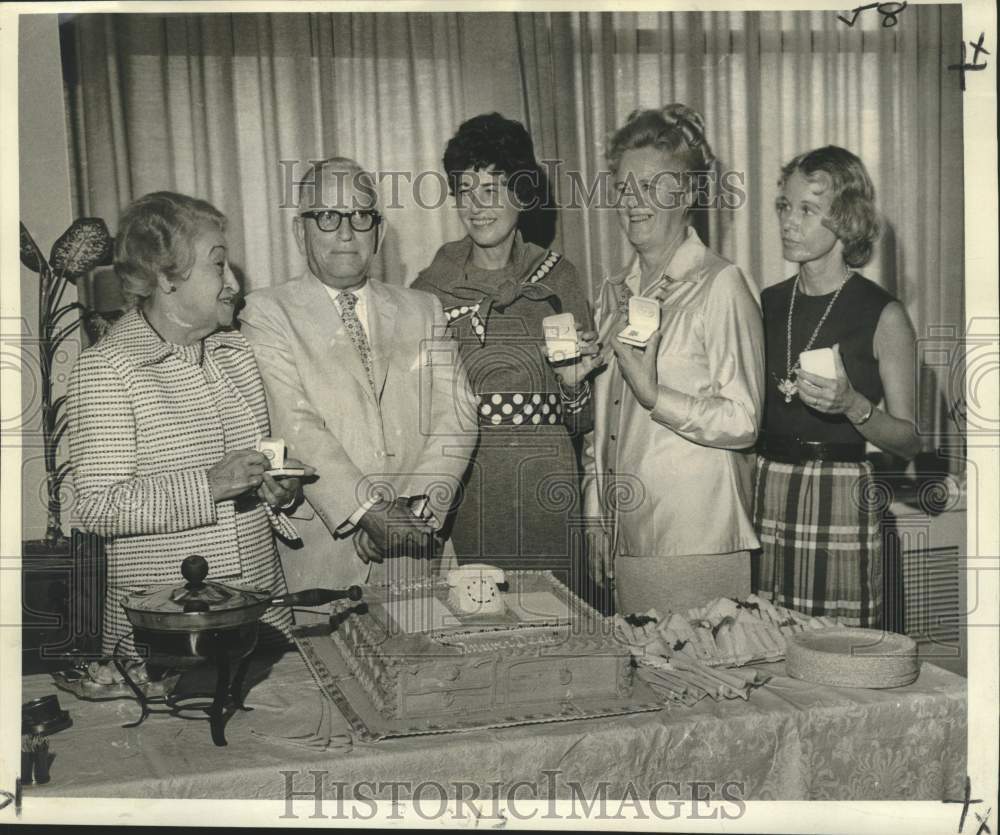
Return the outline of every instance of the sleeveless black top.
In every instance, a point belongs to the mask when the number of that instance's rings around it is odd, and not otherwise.
[[[804,441],[832,443],[864,443],[864,438],[844,415],[830,415],[811,410],[795,395],[789,404],[778,388],[778,382],[787,376],[787,320],[795,277],[763,290],[761,297],[765,330],[766,362],[766,396],[762,435],[792,436]],[[884,394],[874,353],[874,335],[882,311],[894,298],[873,282],[855,272],[848,279],[812,345],[812,349],[830,347],[839,342],[846,372],[854,388],[876,405],[881,401]],[[791,335],[791,362],[796,363],[833,295],[809,296],[800,291],[796,293]]]

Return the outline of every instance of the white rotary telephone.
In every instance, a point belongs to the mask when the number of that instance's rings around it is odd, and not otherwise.
[[[485,564],[468,564],[452,570],[448,572],[446,582],[450,588],[449,603],[462,614],[502,614],[507,608],[498,585],[506,582],[505,574],[501,569]]]

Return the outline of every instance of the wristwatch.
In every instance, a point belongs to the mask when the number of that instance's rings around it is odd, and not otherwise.
[[[859,420],[851,421],[855,427],[860,426],[869,421],[873,414],[875,407],[873,402],[869,401],[868,409],[864,415]]]

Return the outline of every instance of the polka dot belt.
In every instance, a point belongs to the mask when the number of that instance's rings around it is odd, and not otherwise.
[[[559,425],[563,423],[563,410],[559,395],[524,392],[482,393],[479,397],[478,413],[480,426],[512,426]]]

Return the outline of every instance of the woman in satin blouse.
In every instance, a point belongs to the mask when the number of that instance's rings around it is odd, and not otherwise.
[[[594,382],[595,427],[585,451],[585,505],[588,517],[601,520],[590,536],[592,570],[600,577],[613,576],[618,612],[684,611],[717,596],[744,596],[750,592],[750,550],[759,546],[751,520],[754,445],[761,417],[764,381],[764,344],[758,296],[740,269],[706,247],[689,223],[695,174],[709,171],[713,158],[699,113],[676,103],[659,110],[635,111],[612,137],[607,155],[618,195],[617,218],[635,254],[627,267],[604,281],[596,310],[600,342],[614,351],[607,368]],[[627,321],[628,299],[635,294],[659,301],[661,324],[643,350],[616,338]]]

